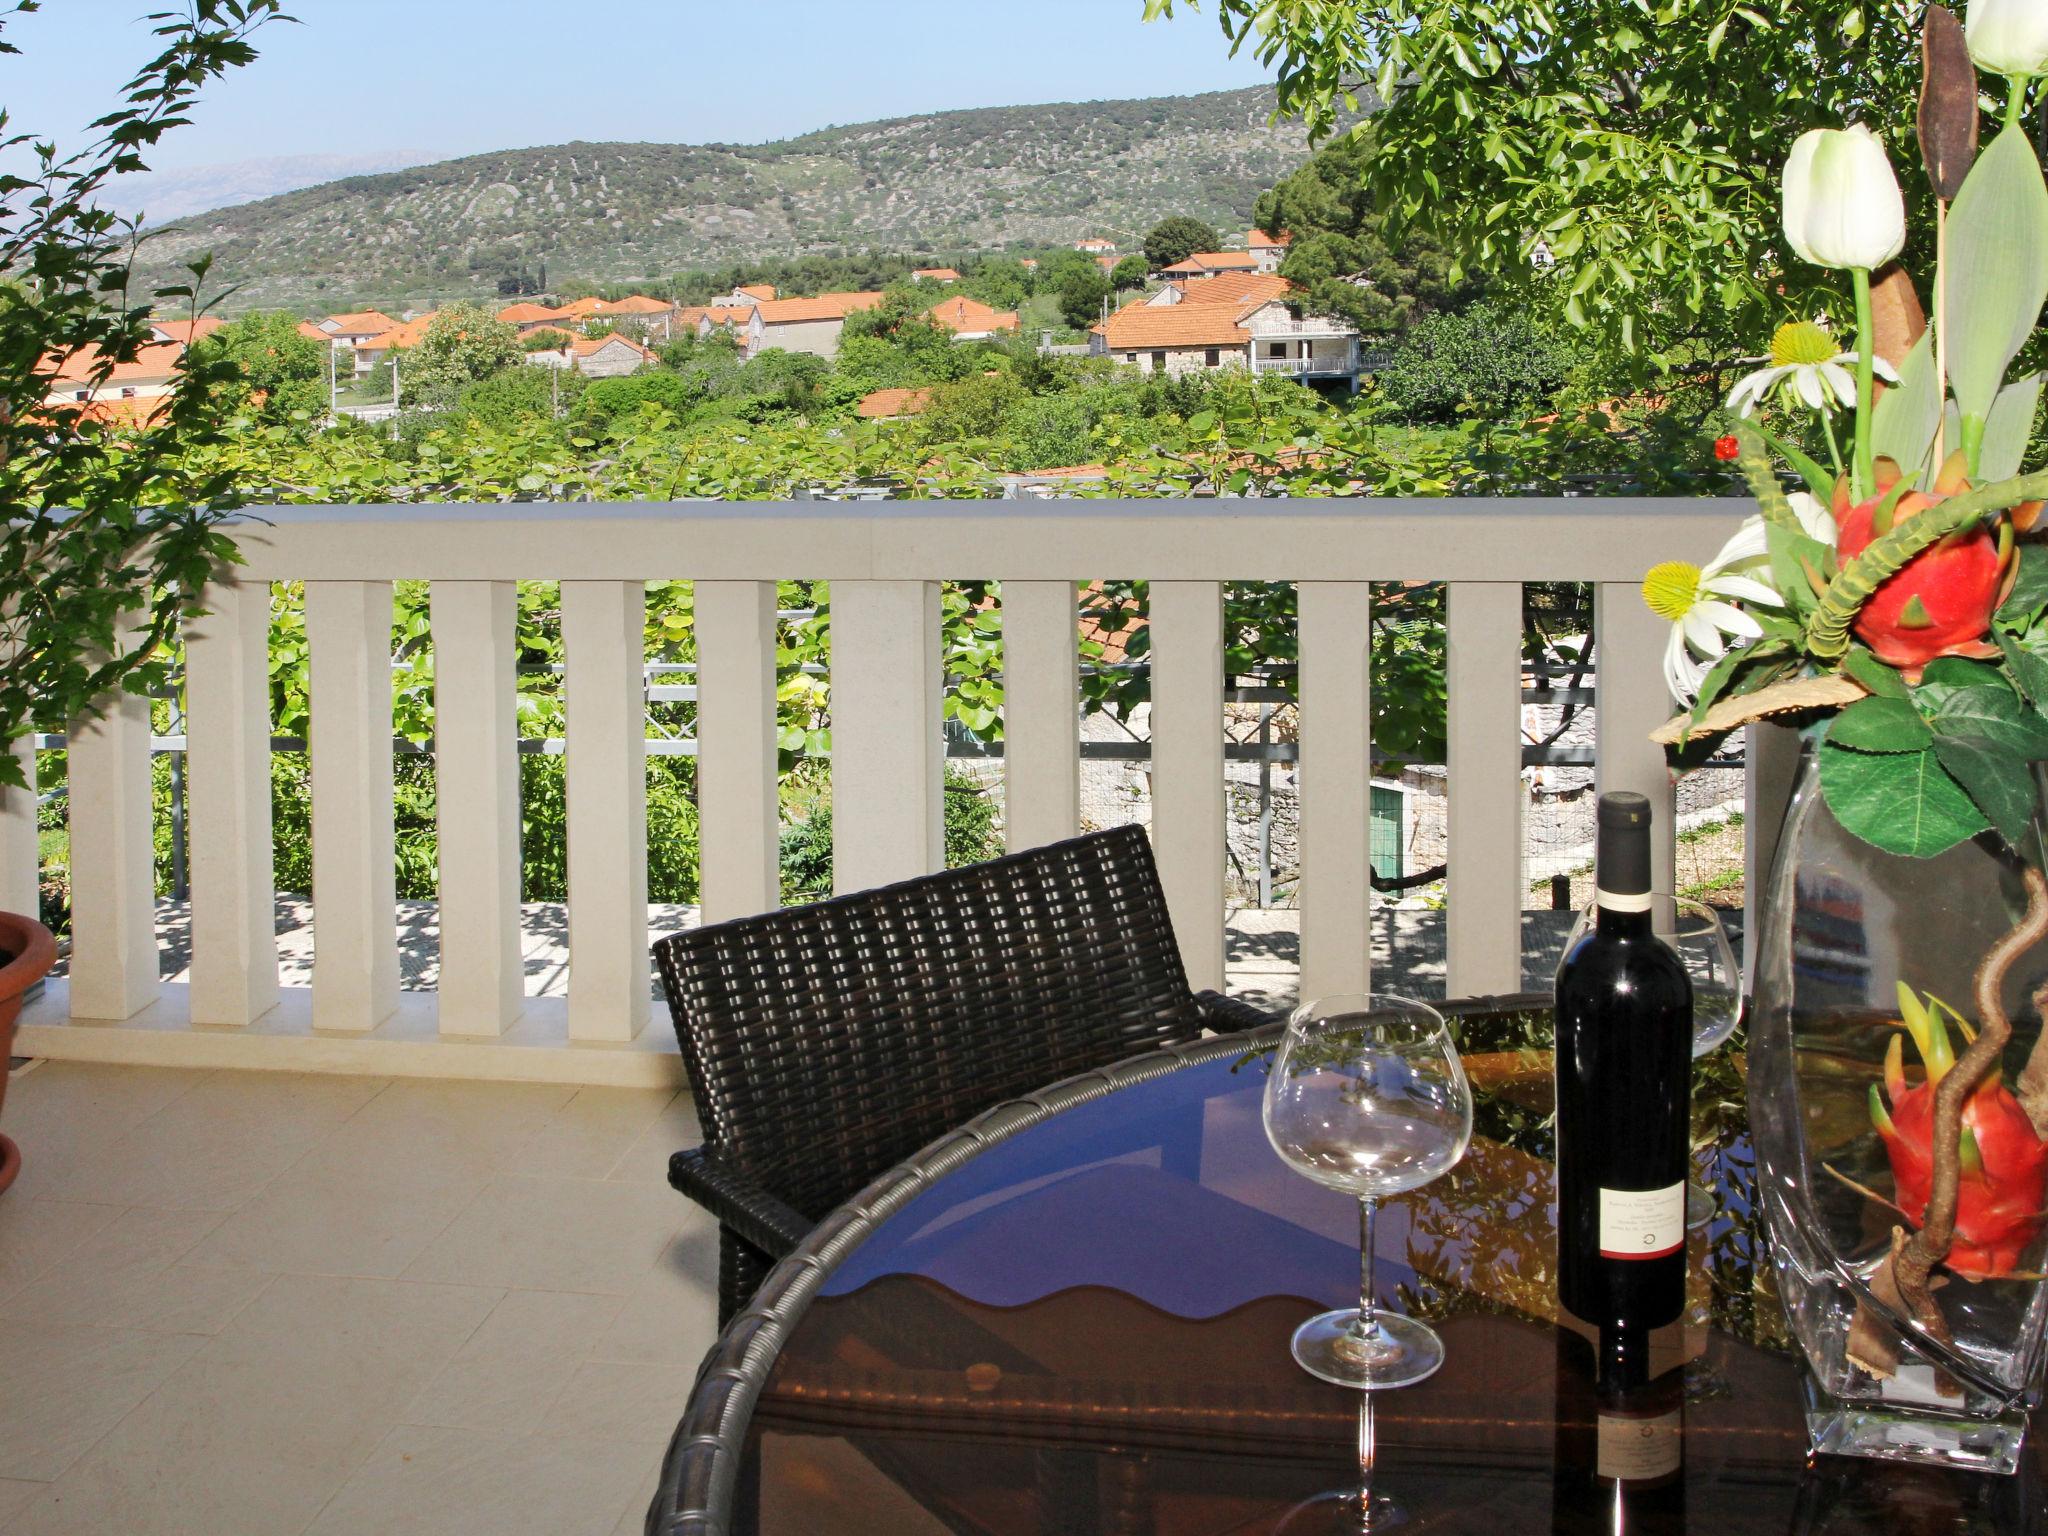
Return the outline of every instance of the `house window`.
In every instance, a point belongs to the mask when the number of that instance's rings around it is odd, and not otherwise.
[[[1136,364],[1138,360],[1138,354],[1134,351],[1125,353],[1125,362],[1132,364]]]
[[[132,387],[123,387],[119,396],[123,399],[132,399],[136,397],[136,390]]]
[[[89,401],[90,397],[90,391],[82,389],[74,391],[74,401],[83,402]]]
[[[1285,342],[1268,342],[1267,347],[1266,357],[1277,359],[1284,359],[1287,355],[1287,346]]]
[[[1164,371],[1167,363],[1167,353],[1163,350],[1155,350],[1151,355],[1153,371]]]
[[[1208,348],[1205,353],[1205,366],[1212,368],[1219,366],[1220,362],[1220,351],[1216,348]]]

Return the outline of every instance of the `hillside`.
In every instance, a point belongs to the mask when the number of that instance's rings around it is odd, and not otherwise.
[[[1130,243],[1166,213],[1191,213],[1226,229],[1243,229],[1255,197],[1308,155],[1304,133],[1294,125],[1268,126],[1273,93],[1261,87],[1192,96],[949,112],[836,128],[759,146],[587,143],[504,151],[343,180],[187,219],[146,244],[146,276],[162,276],[198,252],[215,252],[214,280],[241,285],[229,307],[286,306],[307,310],[496,294],[499,278],[546,264],[550,278],[618,282],[766,257],[867,250],[954,250],[1057,243],[1099,233]]]

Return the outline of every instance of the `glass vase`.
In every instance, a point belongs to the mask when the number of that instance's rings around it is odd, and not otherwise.
[[[1820,794],[1817,747],[1807,740],[1772,874],[1752,928],[1757,948],[1747,1090],[1760,1192],[1782,1304],[1807,1364],[1807,1419],[1813,1450],[2009,1473],[2018,1466],[2028,1412],[2039,1400],[2048,1316],[2040,1178],[2048,1155],[2012,1094],[2042,1028],[2036,993],[2048,979],[2048,946],[2025,950],[2006,974],[2000,994],[2014,1027],[1998,1086],[1980,1112],[1992,1116],[1975,1172],[1963,1172],[1955,1243],[1931,1296],[1949,1340],[1879,1293],[1897,1231],[1911,1233],[1926,1211],[1929,1088],[1922,1044],[1929,996],[1955,1008],[1932,1010],[1956,1055],[1968,1044],[1978,966],[2027,908],[2022,864],[2005,842],[1987,833],[1928,860],[1885,854],[1840,827]],[[2042,858],[2039,780],[2028,858]]]

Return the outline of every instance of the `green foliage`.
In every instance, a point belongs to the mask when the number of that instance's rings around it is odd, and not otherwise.
[[[832,807],[828,789],[812,801],[806,813],[784,826],[780,853],[782,894],[786,903],[814,900],[832,895]],[[944,776],[944,829],[947,868],[955,868],[997,857],[1003,850],[996,807],[983,783],[950,764]]]
[[[510,367],[464,387],[453,405],[454,414],[473,419],[488,427],[510,428],[525,420],[554,420],[558,414],[574,414],[587,391],[595,387],[579,370],[532,364]],[[598,383],[627,383],[629,378]]]
[[[1508,0],[1478,8],[1459,0],[1403,0],[1363,8],[1351,0],[1212,0],[1228,40],[1276,70],[1282,110],[1303,115],[1318,135],[1343,131],[1341,113],[1379,101],[1366,177],[1372,199],[1398,226],[1430,229],[1469,268],[1500,284],[1520,284],[1640,361],[1663,364],[1746,352],[1782,318],[1841,308],[1821,268],[1782,260],[1777,177],[1796,136],[1808,127],[1865,121],[1887,141],[1910,198],[1927,210],[1925,183],[1910,148],[1919,74],[1919,6],[1814,6],[1798,0],[1663,0]],[[1539,241],[1557,258],[1556,280],[1544,280],[1528,260]],[[1907,262],[1924,280],[1933,241],[1908,247]],[[1177,0],[1147,0],[1147,15],[1172,15]]]
[[[1104,301],[1111,296],[1111,286],[1107,277],[1091,262],[1086,268],[1074,267],[1062,274],[1056,291],[1062,316],[1068,325],[1080,330],[1086,330],[1100,320]]]
[[[1563,381],[1572,361],[1566,347],[1526,311],[1482,302],[1460,312],[1428,314],[1408,329],[1377,381],[1388,400],[1413,420],[1448,421],[1462,416],[1495,419],[1529,411]]]
[[[97,207],[113,177],[146,169],[145,154],[186,117],[205,84],[256,57],[248,36],[277,13],[276,0],[193,0],[184,13],[157,18],[160,50],[124,87],[122,103],[92,125],[102,136],[73,156],[20,134],[8,139],[16,166],[0,178],[0,270],[27,279],[0,286],[0,398],[13,408],[0,411],[0,655],[0,740],[18,739],[34,724],[61,730],[116,687],[144,691],[161,676],[161,654],[215,563],[233,552],[215,525],[234,504],[235,477],[205,451],[224,442],[218,395],[239,385],[237,367],[222,355],[184,355],[170,401],[139,431],[113,431],[75,410],[42,406],[61,363],[89,363],[86,386],[98,387],[149,343],[148,304],[131,301],[131,230]],[[195,260],[185,281],[160,287],[154,297],[182,304],[192,319],[205,309],[208,262]],[[0,783],[19,784],[23,776],[18,758],[0,753]],[[35,7],[19,2],[0,14],[0,28]],[[18,46],[0,35],[0,53],[19,54]],[[140,615],[124,633],[124,614]]]
[[[300,333],[298,318],[288,312],[256,312],[231,321],[194,343],[192,350],[204,364],[219,360],[233,366],[238,382],[221,397],[219,409],[256,408],[267,420],[311,420],[325,414],[328,403],[329,346]]]
[[[1122,290],[1141,288],[1147,280],[1150,268],[1145,256],[1132,254],[1120,259],[1110,274],[1110,283],[1115,290]]]
[[[1144,237],[1143,248],[1145,259],[1153,270],[1177,264],[1196,252],[1213,252],[1220,248],[1220,236],[1213,226],[1199,219],[1184,215],[1174,215],[1154,225]]]
[[[637,414],[643,405],[656,405],[681,418],[708,396],[703,380],[664,370],[643,370],[627,376],[589,381],[581,396],[577,414],[585,421],[599,426]]]
[[[448,305],[435,313],[418,345],[404,355],[400,368],[401,396],[406,404],[439,406],[452,403],[464,388],[521,363],[522,356],[515,328],[496,319],[493,310],[479,303],[462,302]]]

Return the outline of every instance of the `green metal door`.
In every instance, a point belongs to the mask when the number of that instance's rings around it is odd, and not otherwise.
[[[1404,794],[1396,789],[1375,785],[1370,790],[1370,862],[1373,873],[1382,879],[1399,878],[1404,872],[1402,822]]]

